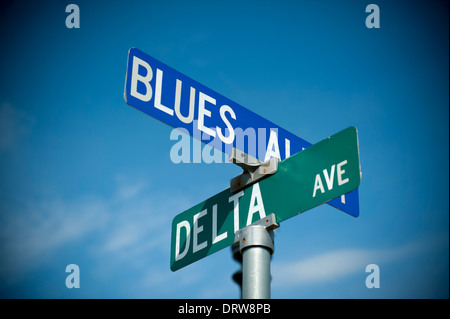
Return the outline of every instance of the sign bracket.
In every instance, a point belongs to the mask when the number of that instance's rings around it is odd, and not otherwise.
[[[236,232],[235,238],[235,242],[239,244],[239,250],[242,255],[242,283],[241,287],[242,291],[241,296],[242,299],[270,299],[270,281],[271,283],[270,266],[271,256],[274,252],[274,229],[280,227],[276,221],[275,214],[271,214],[254,223]]]
[[[260,180],[268,175],[275,174],[278,168],[279,159],[274,157],[270,158],[268,161],[262,162],[248,154],[245,153],[233,147],[230,157],[229,155],[229,161],[241,167],[244,171],[242,174],[230,180],[230,191],[233,193],[237,192],[243,189]]]

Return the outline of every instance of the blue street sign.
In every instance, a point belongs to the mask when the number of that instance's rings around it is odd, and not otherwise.
[[[272,157],[277,157],[282,160],[309,147],[310,143],[201,84],[137,49],[132,47],[129,51],[124,96],[126,103],[140,111],[174,128],[182,129],[193,137],[231,155],[233,147],[263,162]],[[359,217],[358,189],[346,194],[327,203],[355,217]]]

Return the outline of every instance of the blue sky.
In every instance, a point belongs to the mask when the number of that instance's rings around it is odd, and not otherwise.
[[[170,158],[172,128],[126,105],[123,94],[128,49],[135,47],[313,144],[352,125],[358,128],[362,178],[359,189],[360,217],[355,219],[325,204],[282,223],[275,236],[275,253],[272,260],[272,298],[449,298],[449,80],[448,3],[441,1],[374,1],[380,8],[380,29],[368,29],[365,24],[367,1],[124,1],[109,2],[73,1],[80,7],[80,29],[65,28],[67,1],[17,2],[1,4],[0,34],[3,45],[0,62],[0,297],[9,298],[239,298],[239,290],[230,277],[239,267],[227,248],[174,273],[169,270],[171,222],[174,216],[230,186],[228,181],[242,171],[232,164],[173,164]],[[67,289],[65,266],[76,263],[80,269],[80,289]],[[367,289],[365,267],[376,263],[380,269],[380,288]]]

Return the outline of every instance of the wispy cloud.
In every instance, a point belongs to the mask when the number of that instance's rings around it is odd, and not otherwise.
[[[116,198],[120,201],[121,200],[127,200],[137,196],[141,194],[144,189],[148,186],[148,183],[142,180],[137,180],[139,181],[129,179],[129,178],[122,175],[116,176],[117,184]]]
[[[105,222],[107,216],[105,203],[98,199],[91,198],[78,200],[77,202],[64,202],[58,199],[44,200],[37,202],[29,202],[13,211],[2,211],[0,230],[0,252],[3,257],[0,266],[3,275],[21,274],[39,265],[47,254],[68,243],[82,237]]]
[[[128,178],[117,180],[116,189],[111,196],[80,195],[76,198],[68,199],[56,198],[31,201],[27,200],[13,207],[0,206],[0,253],[2,257],[0,261],[0,278],[9,282],[20,281],[24,274],[30,273],[39,265],[52,263],[57,252],[66,247],[78,247],[93,256],[91,260],[104,270],[113,269],[125,261],[129,267],[137,267],[146,259],[141,256],[160,255],[168,249],[170,240],[170,223],[175,213],[164,211],[164,204],[170,200],[174,212],[179,211],[188,206],[181,195],[178,199],[168,198],[163,194],[149,193],[146,183],[134,182]]]
[[[359,268],[370,259],[371,253],[367,251],[354,249],[355,250],[343,250],[333,251],[318,255],[308,258],[291,262],[278,263],[274,263],[273,267],[274,285],[279,285],[283,286],[323,282],[350,274]]]
[[[382,249],[345,249],[325,252],[325,253],[290,262],[273,262],[273,285],[276,287],[284,287],[309,284],[318,284],[346,277],[357,272],[364,272],[366,265],[374,263],[386,263],[395,261],[422,253],[426,252],[431,247],[441,247],[446,243],[448,248],[448,233],[447,236],[439,236],[423,241],[415,241],[399,246]]]

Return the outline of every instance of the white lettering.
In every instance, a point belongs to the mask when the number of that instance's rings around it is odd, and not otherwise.
[[[259,185],[259,183],[257,183],[253,185],[251,197],[246,226],[250,225],[252,223],[253,215],[257,212],[259,212],[259,219],[266,217],[265,210],[263,203],[263,202]],[[254,204],[256,200],[257,204]]]
[[[163,72],[159,69],[157,69],[156,75],[155,96],[154,106],[160,110],[172,116],[173,116],[173,110],[165,106],[161,103],[162,89]]]
[[[317,174],[315,180],[313,194],[312,198],[316,196],[316,192],[319,188],[322,193],[324,193],[325,192],[322,181],[320,177],[320,174]]]
[[[234,206],[234,233],[236,233],[239,229],[239,198],[243,196],[245,192],[241,191],[237,193],[228,198],[230,203],[233,202]]]
[[[217,204],[214,204],[212,210],[213,208],[213,225],[212,240],[212,244],[214,244],[226,238],[228,233],[226,231],[223,233],[219,235],[217,235]]]
[[[210,316],[211,311],[213,306],[207,306],[195,305],[197,306],[188,305],[188,303],[185,303],[185,306],[179,306],[178,313],[183,314],[203,314],[207,317]]]
[[[345,170],[341,168],[348,163],[346,159],[338,164],[334,164],[331,166],[330,173],[328,173],[327,169],[323,169],[323,173],[328,189],[328,190],[332,190],[334,182],[334,176],[336,171],[338,183],[339,187],[340,186],[348,182],[349,182],[349,178],[342,179],[342,175],[345,174]],[[319,190],[323,193],[325,192],[320,174],[317,174],[315,179],[312,198],[316,196],[316,191]],[[345,204],[345,198],[343,194],[341,197],[341,202]]]
[[[346,160],[338,164],[337,165],[337,171],[338,185],[340,186],[348,182],[349,182],[349,180],[348,178],[342,179],[342,176],[345,172],[346,171],[342,169],[342,165],[343,166],[347,164],[347,160]]]
[[[229,132],[229,136],[227,137],[224,136],[220,127],[216,127],[217,133],[219,137],[224,143],[229,144],[233,143],[235,135],[234,129],[225,115],[225,112],[228,112],[234,120],[236,120],[236,116],[233,110],[230,106],[226,105],[222,105],[220,109],[220,116],[224,122],[227,127]]]
[[[183,221],[179,223],[178,223],[176,227],[176,234],[175,255],[175,261],[177,261],[183,258],[187,253],[189,248],[190,242],[190,225],[187,221]],[[180,253],[180,235],[181,229],[183,226],[186,230],[186,238],[184,251]]]
[[[331,190],[333,187],[334,178],[335,166],[337,165],[332,165],[330,175],[328,175],[328,172],[325,168],[323,171],[325,179],[328,189],[329,190]]]
[[[285,158],[289,158],[290,156],[290,139],[289,141],[286,137],[285,140]]]
[[[195,88],[191,87],[190,90],[189,112],[187,118],[182,115],[180,110],[181,98],[182,83],[181,81],[177,79],[176,86],[175,99],[175,103],[174,107],[175,113],[179,120],[187,124],[191,123],[193,121],[195,104],[195,96],[196,92]]]
[[[198,129],[206,133],[211,136],[215,137],[216,136],[215,131],[209,128],[204,126],[204,116],[211,117],[211,113],[209,110],[205,109],[205,101],[206,101],[214,105],[216,104],[216,100],[213,98],[201,92],[199,92],[199,100],[198,121]]]
[[[153,71],[148,63],[133,55],[133,62],[130,93],[132,96],[142,101],[147,102],[152,98],[152,89],[149,82],[152,80],[153,75]],[[142,94],[137,91],[137,85],[138,81],[144,84],[146,88],[146,93]],[[139,75],[139,66],[143,66],[146,69],[147,73],[145,76]]]
[[[269,140],[267,148],[265,157],[264,162],[268,161],[270,158],[275,157],[276,157],[281,160],[278,142],[277,133],[276,131],[272,130],[270,132]]]
[[[195,214],[193,218],[193,225],[194,223],[193,230],[193,253],[195,253],[200,250],[205,248],[207,245],[207,241],[201,242],[203,243],[198,244],[198,234],[203,231],[203,224],[202,226],[198,226],[198,221],[199,219],[207,214],[207,209],[205,209],[199,213]]]

